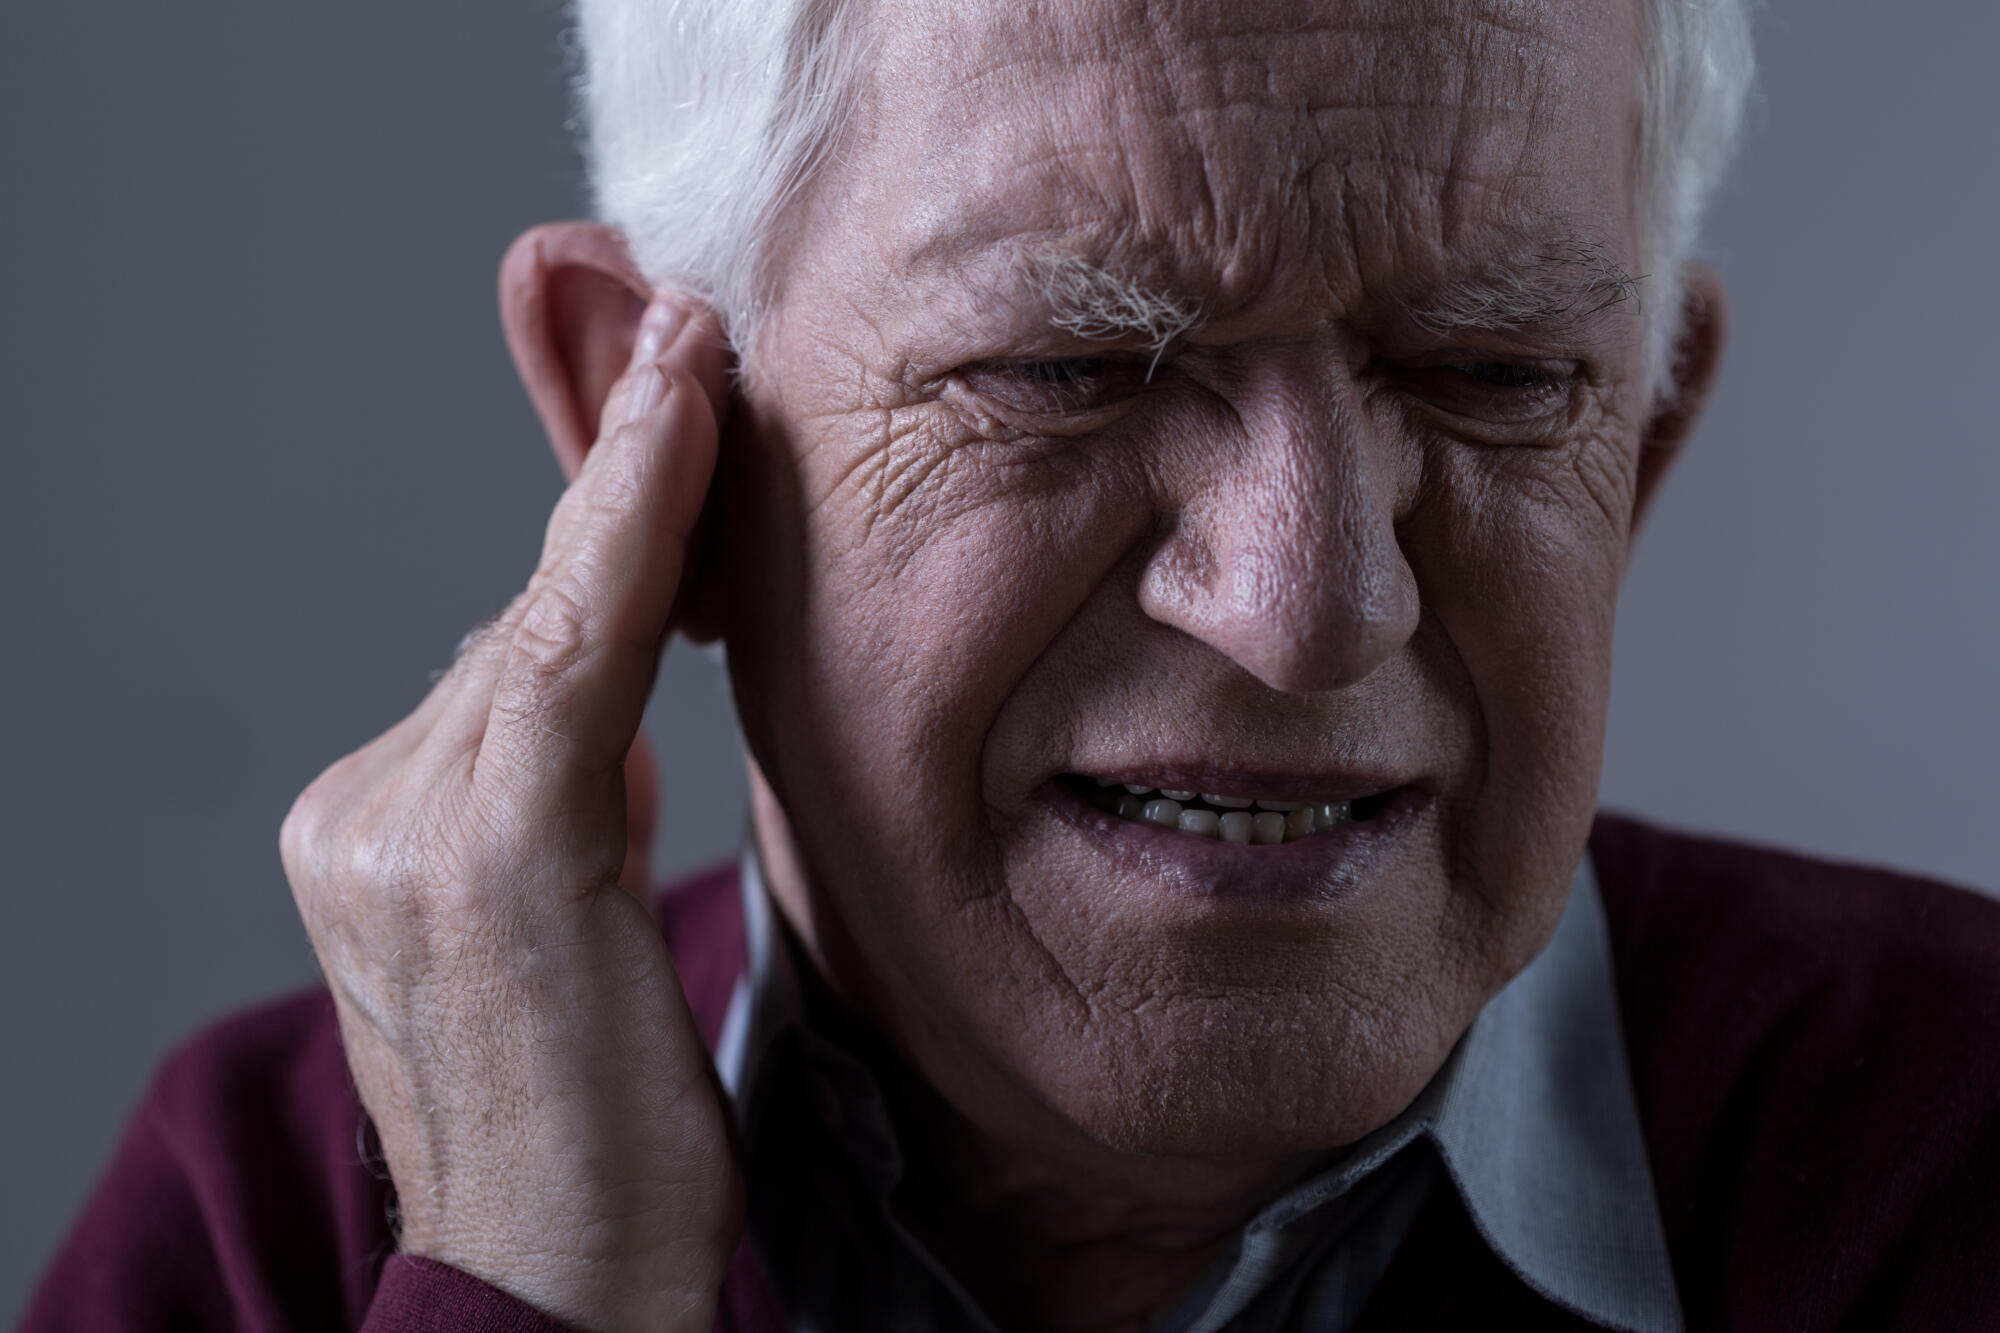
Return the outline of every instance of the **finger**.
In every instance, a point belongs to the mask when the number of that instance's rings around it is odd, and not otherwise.
[[[647,384],[640,372],[670,356],[669,369],[682,368],[694,375],[707,398],[719,431],[730,401],[731,352],[716,315],[706,307],[670,295],[655,300],[640,328],[626,373],[615,383],[598,416],[606,436],[631,417],[633,395]],[[492,690],[511,652],[511,641],[530,598],[525,593],[465,636],[455,653],[453,661],[419,711],[427,727],[440,730],[439,758],[447,764],[462,761],[476,751],[487,724]],[[568,541],[567,529],[558,527],[567,515],[559,513],[552,519],[545,549]]]
[[[697,313],[686,336],[694,343],[695,372],[710,400],[719,434],[726,433],[734,398],[734,357],[715,315],[705,308]],[[700,635],[713,636],[718,632],[712,622],[713,606],[698,609],[698,586],[704,577],[703,562],[712,559],[710,541],[715,518],[706,507],[695,523],[674,612],[675,624]]]
[[[469,689],[478,691],[483,680],[488,695],[491,681],[499,671],[494,658],[504,661],[504,646],[497,651],[492,644],[496,634],[504,636],[502,624],[515,609],[511,604],[467,631],[460,639],[447,666],[431,673],[432,688],[402,725],[414,728],[424,736],[440,721],[455,699]]]
[[[716,356],[699,324],[674,322],[656,306],[643,324],[635,367],[613,394],[613,408],[624,420],[609,428],[551,518],[545,554],[514,623],[475,762],[475,775],[551,811],[574,811],[580,798],[600,799],[607,781],[618,781],[652,685],[692,532],[713,471],[717,439],[716,417],[699,373]]]
[[[719,435],[729,400],[729,351],[714,314],[703,307],[689,305],[678,298],[664,297],[650,307],[635,342],[630,365],[607,396],[601,416],[600,445],[634,417],[646,414],[635,407],[635,395],[658,393],[659,382],[643,372],[653,364],[669,374],[693,376],[707,402]],[[551,521],[542,564],[547,565],[550,551],[567,547],[571,535],[568,526],[588,510],[559,508]]]
[[[719,430],[727,425],[731,391],[732,354],[716,315],[705,306],[694,311],[683,337],[687,344],[691,369],[707,396]]]
[[[512,634],[525,608],[525,593],[516,596],[507,606],[467,633],[458,645],[452,661],[419,711],[429,711],[439,749],[466,755],[476,746],[490,705],[493,686],[503,668],[510,648]]]
[[[428,759],[434,771],[442,773],[462,768],[475,757],[484,738],[491,713],[494,689],[507,663],[520,623],[557,551],[569,545],[576,497],[598,470],[591,461],[603,457],[606,443],[632,416],[633,394],[653,375],[664,356],[689,354],[697,348],[679,346],[677,336],[687,324],[688,307],[656,300],[642,320],[626,372],[613,385],[599,414],[600,440],[586,456],[583,471],[564,494],[547,526],[542,557],[529,587],[497,615],[467,635],[437,693],[449,700],[439,711]]]

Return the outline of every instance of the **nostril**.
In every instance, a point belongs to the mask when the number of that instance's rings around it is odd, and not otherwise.
[[[1168,536],[1146,566],[1139,587],[1140,609],[1152,619],[1178,629],[1224,655],[1269,688],[1300,696],[1342,689],[1359,682],[1400,651],[1415,633],[1421,613],[1415,581],[1390,530],[1379,541],[1325,535],[1301,549],[1283,546],[1290,531],[1282,524],[1265,529],[1247,520],[1245,528],[1220,539],[1198,537],[1184,525]]]

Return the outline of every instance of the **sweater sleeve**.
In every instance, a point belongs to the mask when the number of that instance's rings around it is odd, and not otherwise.
[[[540,1311],[452,1266],[421,1258],[397,1254],[387,1260],[362,1333],[566,1333],[566,1326]]]
[[[318,990],[237,1015],[196,1036],[163,1063],[126,1128],[113,1157],[34,1293],[20,1325],[22,1333],[119,1333],[175,1329],[203,1333],[416,1333],[421,1330],[563,1333],[560,1322],[447,1264],[394,1254],[390,1184],[348,1075],[329,998]]]
[[[230,1295],[190,1184],[165,1146],[146,1107],[129,1124],[107,1170],[33,1293],[20,1326],[21,1333],[114,1333],[121,1330],[224,1330],[251,1326],[231,1309]]]
[[[22,1333],[121,1333],[161,1330],[266,1330],[289,1333],[298,1326],[280,1302],[272,1303],[265,1282],[231,1283],[198,1202],[198,1190],[169,1150],[147,1105],[133,1119],[105,1175],[36,1290],[20,1327]],[[426,1259],[397,1255],[387,1258],[360,1330],[366,1333],[567,1333],[560,1322],[458,1269]]]

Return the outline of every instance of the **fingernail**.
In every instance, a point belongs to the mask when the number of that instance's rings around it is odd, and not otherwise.
[[[665,375],[655,365],[646,365],[635,369],[632,373],[635,381],[632,385],[626,402],[625,416],[627,423],[641,421],[653,413],[659,406],[664,397],[667,386]]]
[[[633,349],[632,362],[633,367],[653,364],[658,361],[662,353],[687,320],[687,312],[683,306],[656,298],[649,306],[642,319]]]

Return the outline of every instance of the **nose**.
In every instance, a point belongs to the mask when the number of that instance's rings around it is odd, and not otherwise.
[[[1397,537],[1397,520],[1410,490],[1393,450],[1374,441],[1352,411],[1308,410],[1296,404],[1244,419],[1247,437],[1194,466],[1167,518],[1167,532],[1143,569],[1139,593],[1142,611],[1207,643],[1275,690],[1299,694],[1343,688],[1363,679],[1411,639],[1420,615],[1416,582]]]

